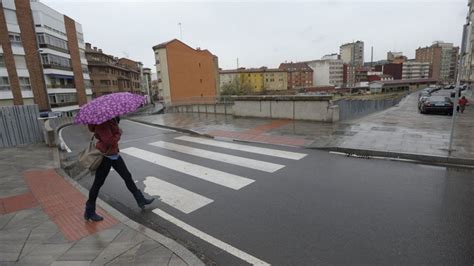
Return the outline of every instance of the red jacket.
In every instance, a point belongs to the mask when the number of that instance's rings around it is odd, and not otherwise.
[[[463,106],[467,105],[468,101],[468,100],[464,98],[465,99],[461,98],[458,103],[459,103],[459,105]]]
[[[88,125],[89,131],[94,132],[95,137],[98,141],[96,145],[96,148],[103,153],[107,155],[113,155],[118,154],[119,150],[118,143],[121,136],[121,132],[119,127],[116,121],[112,119],[105,122],[99,125]]]

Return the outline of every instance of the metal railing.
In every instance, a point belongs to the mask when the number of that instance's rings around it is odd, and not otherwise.
[[[233,96],[198,96],[194,97],[189,97],[181,98],[177,100],[173,100],[172,102],[164,103],[162,104],[166,107],[171,107],[189,105],[200,105],[200,104],[204,105],[225,104],[232,104],[234,103]]]

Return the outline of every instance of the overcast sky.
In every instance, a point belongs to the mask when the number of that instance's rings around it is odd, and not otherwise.
[[[167,2],[154,0],[128,1],[103,1],[41,0],[47,5],[71,17],[83,25],[85,40],[102,49],[105,53],[120,57],[128,56],[155,70],[152,46],[176,38],[181,38],[178,23],[182,23],[182,40],[190,46],[209,50],[219,57],[219,66],[224,69],[235,68],[237,57],[241,67],[277,67],[282,62],[320,59],[322,55],[338,52],[341,44],[355,40],[365,41],[365,61],[370,61],[370,47],[374,46],[374,60],[385,59],[387,51],[401,51],[410,58],[414,57],[416,47],[429,45],[436,40],[451,42],[459,47],[462,36],[462,29],[468,9],[466,0],[414,0],[386,1],[382,0],[364,1],[355,0],[309,1],[219,1],[212,2],[190,1],[186,2],[180,1]]]

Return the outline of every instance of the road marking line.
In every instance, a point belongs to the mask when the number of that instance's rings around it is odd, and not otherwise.
[[[304,158],[307,154],[286,151],[266,148],[262,148],[253,146],[237,144],[233,143],[216,141],[214,140],[194,137],[184,136],[179,137],[174,138],[176,139],[196,143],[201,144],[230,149],[259,154],[288,159],[297,160]]]
[[[59,139],[60,147],[67,151],[69,153],[73,152],[71,150],[66,143],[63,138],[62,134],[63,130],[66,127],[64,127],[59,130]]]
[[[157,208],[152,211],[162,218],[172,223],[193,235],[221,249],[234,256],[251,264],[256,265],[270,265],[270,264],[259,259],[226,243],[207,234],[191,226],[161,210]]]
[[[157,141],[159,142],[150,143],[150,145],[157,147],[163,148],[169,150],[191,155],[208,159],[227,163],[249,168],[271,173],[272,173],[286,166],[267,162],[251,159],[245,158],[237,156],[220,153],[186,146],[162,141]]]
[[[133,147],[132,147],[121,150],[121,152],[138,158],[175,171],[183,173],[217,184],[233,189],[238,190],[254,182],[255,180],[240,176],[205,167],[158,154]]]
[[[147,176],[144,182],[145,186],[144,191],[148,194],[152,196],[159,196],[161,201],[175,208],[184,213],[188,214],[213,202],[213,200],[195,193],[152,176]]]

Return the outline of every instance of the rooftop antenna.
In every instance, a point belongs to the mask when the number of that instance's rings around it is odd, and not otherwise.
[[[237,56],[237,61],[236,59],[237,65],[237,69],[239,69],[239,58]]]
[[[182,42],[182,23],[180,22],[178,23],[180,34],[180,39]]]

